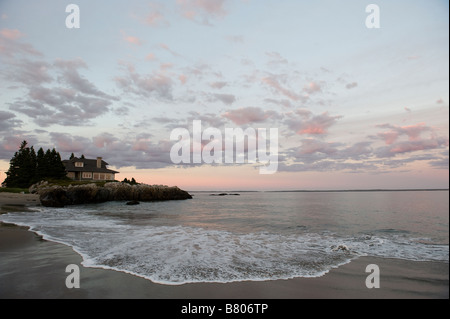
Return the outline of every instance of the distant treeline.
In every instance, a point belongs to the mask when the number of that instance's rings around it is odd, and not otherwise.
[[[132,180],[128,180],[126,177],[122,182],[122,183],[126,183],[132,185],[137,185],[141,184],[139,183],[135,180],[135,178],[130,179]]]
[[[29,147],[27,142],[23,141],[19,149],[10,161],[10,165],[9,169],[6,173],[7,176],[2,185],[13,188],[27,188],[40,181],[46,179],[62,179],[66,178],[66,172],[59,153],[55,149],[44,151],[41,147],[36,153],[33,146]]]

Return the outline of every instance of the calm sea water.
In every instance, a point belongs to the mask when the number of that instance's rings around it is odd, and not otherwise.
[[[126,206],[124,202],[113,202],[95,205],[76,206],[58,209],[38,208],[36,212],[12,213],[0,216],[0,221],[27,226],[47,239],[68,245],[83,256],[83,265],[125,271],[159,283],[176,285],[191,282],[226,282],[250,280],[269,280],[321,276],[332,268],[347,263],[360,256],[372,256],[422,261],[449,261],[449,191],[428,191],[398,192],[267,192],[243,193],[239,196],[212,196],[208,193],[194,193],[193,200],[149,203],[142,203],[137,206]]]

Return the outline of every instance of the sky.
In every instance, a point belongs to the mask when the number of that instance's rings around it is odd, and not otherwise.
[[[24,139],[35,148],[56,148],[65,160],[72,154],[89,158],[101,157],[119,172],[115,179],[134,178],[139,182],[177,186],[187,190],[244,190],[449,188],[449,1],[411,0],[336,1],[330,0],[305,1],[293,0],[210,0],[120,1],[0,0],[0,181],[4,180],[11,158]],[[277,170],[272,174],[261,174],[262,160],[228,163],[224,160],[213,163],[175,163],[169,154],[179,141],[170,135],[177,127],[191,133],[187,151],[203,150],[211,141],[206,137],[196,145],[194,137],[194,121],[201,121],[202,131],[210,127],[223,133],[215,150],[226,144],[225,129],[277,129]],[[374,12],[365,10],[372,3],[379,7],[379,28],[369,28]],[[79,28],[73,27],[75,12],[65,8],[74,3],[79,9]],[[247,146],[243,154],[250,156]]]

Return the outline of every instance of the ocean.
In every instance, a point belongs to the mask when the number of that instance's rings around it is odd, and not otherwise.
[[[36,207],[32,212],[16,212],[0,215],[0,221],[28,227],[48,240],[62,243],[71,247],[82,256],[84,266],[117,270],[139,276],[160,284],[175,285],[197,282],[218,282],[255,281],[285,279],[297,277],[318,277],[361,256],[369,256],[410,260],[449,262],[449,191],[385,191],[349,192],[241,192],[239,196],[213,196],[207,192],[191,192],[193,199],[184,201],[144,202],[136,206],[128,206],[123,202],[113,202],[57,208]]]

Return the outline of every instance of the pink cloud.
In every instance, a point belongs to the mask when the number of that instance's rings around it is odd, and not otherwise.
[[[145,137],[140,137],[139,139],[138,137],[132,146],[132,150],[135,151],[139,151],[146,152],[150,151],[150,147],[151,143],[150,139]]]
[[[327,134],[330,127],[335,124],[337,120],[341,118],[341,116],[330,116],[327,111],[321,114],[313,116],[308,110],[300,110],[295,113],[299,114],[302,118],[289,118],[286,123],[290,129],[294,131],[299,135],[307,134],[312,135],[320,135]]]
[[[118,140],[116,137],[109,133],[103,133],[99,135],[94,137],[93,138],[93,144],[98,148],[103,148],[111,145],[118,141]]]
[[[127,42],[134,45],[142,45],[142,43],[140,39],[136,37],[132,36],[126,36],[125,35],[124,40]]]
[[[264,83],[270,87],[276,91],[274,92],[280,93],[294,101],[297,101],[302,100],[302,97],[294,92],[284,87],[279,83],[279,79],[275,76],[271,75],[262,79],[263,84]]]
[[[448,141],[441,138],[431,139],[416,141],[400,142],[395,144],[389,149],[390,153],[404,153],[425,150],[434,149],[438,148],[442,146],[448,145]]]
[[[384,132],[377,134],[384,139],[386,144],[389,145],[393,144],[397,139],[399,135],[399,133],[394,131],[387,131],[389,132]]]
[[[121,31],[122,36],[124,41],[125,41],[133,45],[142,45],[142,41],[137,37],[133,36],[131,36],[127,34],[123,31]]]
[[[0,55],[6,56],[8,57],[12,57],[17,54],[29,54],[35,56],[42,56],[42,53],[34,49],[33,46],[27,43],[22,43],[18,40],[23,37],[25,37],[23,33],[16,29],[7,29],[5,28],[0,30]]]
[[[187,76],[183,74],[180,74],[178,78],[182,84],[186,84],[187,82]]]
[[[11,40],[15,40],[24,36],[19,30],[15,29],[3,29],[1,30],[0,31],[0,35],[4,38]]]
[[[58,151],[67,152],[82,152],[86,149],[89,144],[89,140],[85,138],[76,136],[72,136],[69,134],[52,132],[50,135],[53,143],[55,144]]]
[[[322,90],[321,86],[317,83],[315,82],[310,82],[305,86],[303,90],[309,94],[317,93],[322,91]]]
[[[149,53],[146,57],[146,61],[147,60],[151,61],[156,59],[156,57],[153,53]]]
[[[407,136],[410,141],[415,141],[419,140],[422,133],[427,131],[431,131],[430,127],[425,125],[425,123],[419,123],[414,125],[402,126],[398,126],[387,124],[377,125],[378,127],[391,129],[387,131],[379,133],[377,135],[384,139],[386,144],[390,145],[397,141],[398,138],[403,135]]]

